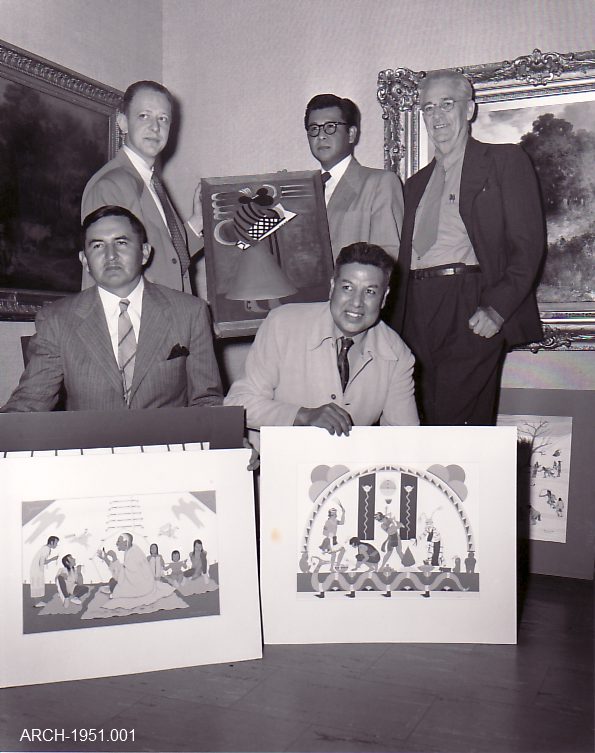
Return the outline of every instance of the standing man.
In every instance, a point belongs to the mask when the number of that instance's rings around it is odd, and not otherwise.
[[[403,212],[402,188],[398,178],[393,172],[361,166],[353,155],[359,134],[359,112],[355,102],[332,94],[320,94],[312,98],[306,107],[305,126],[312,155],[321,165],[333,257],[335,260],[342,248],[356,242],[363,241],[380,246],[396,260],[398,253]]]
[[[134,214],[125,208],[105,206],[88,215],[83,224],[84,250],[80,252],[81,262],[96,284],[80,293],[66,297],[41,309],[36,318],[36,333],[29,345],[29,361],[18,386],[1,412],[52,411],[63,385],[66,391],[66,410],[109,410],[216,405],[222,403],[222,388],[213,349],[208,311],[205,301],[144,280],[141,268],[151,254],[144,227]]]
[[[271,311],[260,327],[246,359],[244,376],[234,382],[225,399],[225,405],[240,405],[246,408],[246,426],[256,431],[262,426],[316,426],[326,429],[330,434],[347,435],[353,425],[415,425],[419,423],[413,391],[413,357],[399,336],[378,318],[388,292],[388,283],[393,267],[393,259],[379,247],[361,242],[343,248],[337,259],[328,302],[286,304]]]
[[[543,337],[534,288],[544,249],[544,225],[536,176],[527,155],[520,146],[484,144],[469,137],[469,124],[475,113],[472,86],[462,74],[445,70],[430,73],[420,84],[420,106],[430,140],[435,146],[435,159],[408,180],[405,189],[405,213],[400,251],[396,301],[390,322],[413,350],[420,371],[417,393],[421,399],[422,421],[430,425],[488,425],[494,422],[501,369],[507,348]]]
[[[202,214],[198,187],[194,196],[193,215],[187,223],[182,223],[172,204],[156,167],[156,160],[167,144],[172,121],[173,97],[165,87],[155,81],[140,81],[130,85],[124,94],[121,111],[117,115],[117,123],[124,137],[124,144],[116,156],[97,172],[88,182],[82,197],[81,220],[101,206],[115,205],[127,208],[141,220],[145,226],[152,255],[146,274],[148,280],[185,292],[191,292],[188,270],[191,256],[202,247]],[[93,281],[84,273],[83,288],[91,286]]]

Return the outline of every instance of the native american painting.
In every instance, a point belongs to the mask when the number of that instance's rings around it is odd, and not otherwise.
[[[300,504],[300,529],[298,534],[297,589],[299,597],[314,599],[360,599],[477,597],[480,589],[480,559],[478,500],[470,496],[467,481],[468,474],[473,471],[473,464],[419,467],[381,464],[368,466],[322,465],[303,469],[303,474],[310,474],[308,490]]]
[[[219,614],[219,590],[216,492],[205,490],[56,499],[22,502],[22,565],[24,633],[113,625]]]

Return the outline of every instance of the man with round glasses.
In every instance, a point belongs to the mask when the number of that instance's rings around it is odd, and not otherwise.
[[[405,187],[405,210],[398,266],[398,284],[391,322],[415,354],[418,371],[417,394],[425,425],[488,425],[494,422],[501,369],[506,351],[512,346],[542,339],[542,330],[534,289],[544,250],[544,224],[536,176],[527,154],[516,144],[482,144],[469,136],[469,125],[476,111],[471,84],[463,75],[454,71],[445,70],[428,73],[419,86],[419,103],[428,136],[434,147],[434,160],[408,180]]]
[[[351,100],[331,94],[319,94],[312,98],[307,106],[305,114],[305,126],[311,153],[321,166],[333,258],[336,259],[342,248],[353,243],[362,241],[381,246],[395,259],[398,254],[403,210],[402,187],[395,173],[361,166],[353,155],[359,134],[359,109]]]

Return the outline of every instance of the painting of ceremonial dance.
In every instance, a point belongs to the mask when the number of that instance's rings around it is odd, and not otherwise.
[[[572,429],[572,417],[527,415],[499,415],[498,426],[516,426],[518,432],[519,454],[518,470],[519,484],[519,529],[527,538],[535,540],[562,543],[566,542],[568,511]]]
[[[516,642],[516,427],[352,427],[349,436],[336,437],[317,427],[262,427],[261,432],[261,462],[260,548],[262,613],[265,644],[352,643],[372,642],[511,643]]]
[[[22,505],[23,625],[24,633],[29,633],[219,614],[216,494],[212,489],[200,492],[191,491],[35,501],[24,501]]]
[[[309,472],[310,486],[300,505],[300,512],[303,522],[298,534],[297,589],[299,594],[319,598],[438,598],[476,595],[479,591],[478,499],[470,497],[466,481],[468,470],[459,465],[433,464],[426,468],[395,464],[378,466],[318,465]]]

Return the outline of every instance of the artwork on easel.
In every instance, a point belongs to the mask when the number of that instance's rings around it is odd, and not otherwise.
[[[422,597],[478,594],[479,590],[479,521],[477,496],[468,497],[467,477],[469,470],[459,465],[420,467],[376,464],[370,466],[320,465],[311,469],[308,496],[302,496],[298,514],[302,521],[298,535],[297,586],[298,594],[326,598],[382,596],[408,598],[415,594]]]
[[[2,487],[0,522],[4,537],[3,555],[11,566],[0,569],[0,687],[82,679],[260,658],[262,654],[252,475],[247,469],[250,453],[244,449],[174,452],[165,447],[143,452],[94,452],[40,455],[0,459],[0,483]]]
[[[200,492],[179,491],[157,494],[138,494],[22,502],[23,632],[28,633],[211,615],[219,614],[216,492],[212,489]]]
[[[518,433],[519,461],[518,465],[519,489],[519,528],[529,539],[550,542],[565,543],[568,513],[572,428],[572,417],[529,415],[499,415],[497,425],[517,427]]]
[[[318,428],[264,427],[261,431],[261,594],[265,643],[393,642],[397,641],[514,643],[516,639],[516,430],[512,428],[478,427],[354,427],[348,437],[335,437]]]

